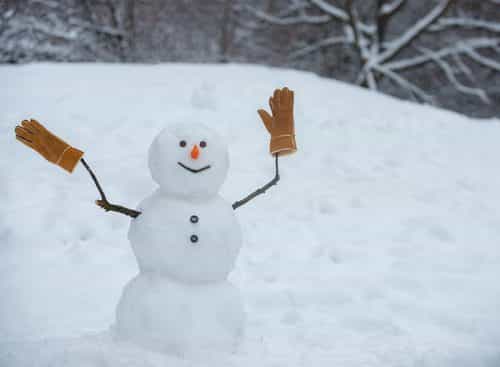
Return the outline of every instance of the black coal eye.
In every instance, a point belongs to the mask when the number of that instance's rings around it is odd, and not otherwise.
[[[186,141],[185,140],[181,140],[179,143],[180,147],[185,147],[186,145]]]
[[[208,144],[204,141],[201,141],[199,144],[201,148],[205,148],[207,145]]]

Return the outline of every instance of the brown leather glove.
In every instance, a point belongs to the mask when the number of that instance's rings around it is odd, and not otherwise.
[[[21,125],[16,126],[15,131],[16,135],[16,139],[37,152],[50,162],[59,166],[71,173],[84,153],[76,148],[72,147],[61,139],[54,135],[43,126],[32,118],[31,120],[23,120]]]
[[[272,113],[272,118],[268,112],[262,109],[258,110],[258,113],[267,129],[271,135],[270,148],[270,152],[273,156],[275,154],[284,155],[293,153],[297,151],[295,136],[293,111],[294,97],[294,92],[286,87],[282,89],[276,89],[273,96],[269,98],[269,103]]]

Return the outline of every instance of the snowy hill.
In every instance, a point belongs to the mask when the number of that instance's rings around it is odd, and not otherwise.
[[[0,68],[0,115],[0,366],[224,366],[489,366],[500,366],[500,165],[500,121],[475,121],[452,113],[400,101],[306,73],[251,66],[158,65],[154,66],[83,65],[42,65]],[[231,279],[242,291],[247,313],[246,340],[235,355],[216,355],[193,361],[159,354],[112,342],[107,332],[114,319],[114,309],[123,286],[138,270],[127,239],[128,218],[102,212],[92,202],[99,197],[87,173],[79,166],[71,176],[42,159],[14,140],[13,128],[22,118],[33,117],[75,146],[84,150],[112,202],[134,206],[155,188],[147,169],[147,150],[155,134],[169,122],[195,119],[214,127],[228,140],[232,165],[222,195],[233,202],[272,178],[273,162],[267,151],[268,135],[255,111],[265,106],[272,90],[285,84],[296,91],[296,119],[298,154],[282,159],[282,179],[277,187],[237,212],[243,230],[244,246]]]

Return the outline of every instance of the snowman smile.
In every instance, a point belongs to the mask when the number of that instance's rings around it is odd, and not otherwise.
[[[199,169],[194,169],[187,166],[180,162],[177,162],[181,167],[193,173],[199,173],[208,169],[212,167],[209,165],[203,167]]]

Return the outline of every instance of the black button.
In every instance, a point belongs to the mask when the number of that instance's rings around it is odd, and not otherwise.
[[[197,223],[199,221],[199,217],[195,215],[192,215],[190,218],[190,222],[193,223]]]
[[[198,242],[198,236],[193,234],[193,235],[190,236],[190,240],[193,244],[194,243]]]

